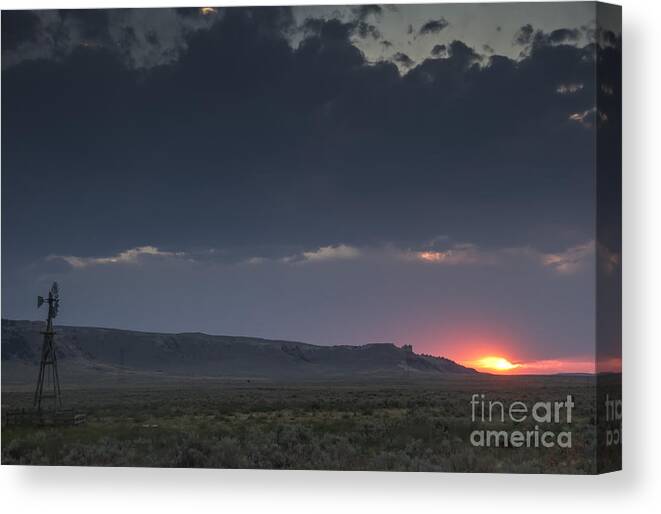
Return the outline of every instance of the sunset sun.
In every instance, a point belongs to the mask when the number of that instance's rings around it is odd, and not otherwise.
[[[504,357],[494,356],[486,356],[477,360],[472,363],[476,368],[488,371],[505,372],[521,367],[521,364],[513,363]]]

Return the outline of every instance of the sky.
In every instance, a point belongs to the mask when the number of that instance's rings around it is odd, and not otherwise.
[[[619,266],[618,244],[602,244],[595,231],[595,132],[614,115],[595,106],[595,56],[618,50],[621,36],[607,15],[598,19],[593,2],[562,4],[513,4],[28,11],[2,12],[2,317],[16,319],[39,319],[35,298],[58,280],[63,299],[57,323],[165,332],[197,331],[334,344],[389,342],[476,365],[489,355],[505,358],[504,372],[594,371],[596,254]],[[619,94],[607,81],[602,98]]]

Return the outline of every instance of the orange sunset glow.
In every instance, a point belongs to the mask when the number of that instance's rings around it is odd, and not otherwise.
[[[418,331],[421,351],[446,357],[464,366],[473,368],[480,372],[501,375],[549,375],[567,373],[595,373],[596,364],[594,358],[590,354],[568,355],[546,355],[530,350],[541,346],[533,343],[528,335],[493,321],[468,320],[440,331],[432,325],[425,331]],[[600,371],[621,370],[621,362],[605,360],[599,366]]]
[[[560,359],[534,360],[523,362],[501,356],[493,355],[488,355],[477,359],[459,360],[465,366],[474,368],[478,371],[482,372],[498,374],[545,374],[568,373],[595,373],[595,362],[587,359],[570,359],[564,360]]]
[[[497,372],[507,372],[515,369],[521,367],[521,364],[516,364],[503,357],[493,356],[486,356],[471,363],[472,366],[479,370],[485,370]]]

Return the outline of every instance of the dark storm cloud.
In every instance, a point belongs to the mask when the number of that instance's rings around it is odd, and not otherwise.
[[[540,30],[535,30],[532,25],[528,24],[519,29],[515,34],[513,44],[524,47],[523,56],[533,46],[543,47],[557,45],[574,45],[581,37],[583,29],[575,29],[563,28],[554,30],[548,33]],[[595,33],[591,36],[588,36],[588,41],[594,41]],[[593,30],[587,28],[584,30]]]
[[[460,41],[453,41],[449,47],[448,52],[451,58],[464,67],[477,63],[484,58],[476,52],[473,48],[469,47],[464,43]]]
[[[453,41],[449,46],[443,45],[435,45],[431,52],[432,56],[441,58],[427,60],[418,68],[413,71],[419,72],[419,76],[425,76],[432,80],[434,75],[438,75],[439,70],[446,68],[450,69],[454,68],[463,72],[471,66],[478,63],[484,58],[474,50],[461,41]],[[434,70],[433,74],[430,70]]]
[[[404,67],[408,68],[412,67],[415,63],[408,55],[402,52],[397,52],[397,53],[393,55],[393,60],[397,63],[403,65]]]
[[[363,5],[352,8],[352,12],[353,12],[357,19],[363,21],[370,16],[374,16],[377,17],[381,15],[384,9],[378,5]]]
[[[558,29],[552,31],[549,35],[549,40],[553,43],[557,43],[574,42],[579,39],[580,33],[578,29]]]
[[[591,190],[590,177],[576,172],[591,163],[590,132],[569,119],[571,115],[591,109],[592,53],[581,48],[541,45],[520,63],[498,55],[479,67],[482,57],[460,40],[449,45],[447,57],[428,59],[416,66],[402,54],[395,59],[411,69],[403,77],[393,63],[370,64],[351,42],[353,27],[338,20],[310,20],[311,30],[295,49],[282,34],[293,27],[287,9],[230,9],[207,30],[189,31],[179,59],[146,72],[129,67],[116,49],[82,45],[60,60],[23,61],[3,73],[3,124],[13,129],[3,131],[4,222],[6,235],[16,241],[11,252],[37,257],[53,253],[64,255],[110,254],[147,244],[174,252],[193,245],[215,247],[293,242],[305,248],[344,243],[424,240],[440,231],[463,234],[460,238],[484,245],[513,245],[538,237],[558,250],[575,241],[570,234],[551,243],[544,237],[552,227],[572,225],[582,240],[590,226],[589,207],[581,200]],[[67,229],[61,237],[47,228],[31,206],[51,202],[54,196],[59,204],[52,223]],[[556,94],[559,84],[583,83],[586,87],[569,96]],[[533,203],[538,215],[523,220],[516,212]],[[104,34],[104,20],[95,17],[89,33]],[[486,227],[486,219],[509,229],[497,232]]]
[[[621,37],[616,34],[612,31],[608,30],[600,31],[600,40],[607,45],[614,46],[616,47],[619,44],[621,44]]]
[[[373,25],[369,24],[365,22],[358,22],[355,30],[358,35],[362,38],[372,37],[374,39],[380,39],[381,35],[380,31]]]
[[[621,358],[622,344],[621,292],[622,286],[622,228],[621,224],[622,208],[621,196],[622,166],[621,141],[622,112],[621,91],[622,84],[621,49],[621,36],[605,29],[598,41],[598,61],[597,72],[600,85],[596,97],[596,107],[598,115],[597,142],[598,167],[601,179],[597,181],[596,193],[598,200],[597,251],[600,282],[597,288],[597,312],[601,313],[597,331],[598,351],[598,369],[611,358]],[[608,10],[602,14],[608,15]]]
[[[90,9],[86,10],[78,9],[64,9],[57,12],[63,23],[64,22],[71,20],[76,27],[79,33],[83,39],[96,40],[110,40],[109,25],[109,15],[107,10],[101,9]]]
[[[534,32],[534,27],[530,24],[526,24],[520,28],[517,32],[514,37],[514,43],[523,46],[528,44],[531,42]]]
[[[431,51],[431,55],[435,57],[446,57],[447,55],[447,46],[444,44],[438,44],[433,47]]]
[[[174,9],[177,14],[183,17],[188,18],[196,16],[200,16],[200,9],[195,7],[184,7],[180,8],[176,8]]]
[[[186,35],[193,31],[208,27],[221,15],[214,11],[213,15],[203,15],[198,8],[183,16],[179,10],[119,9],[108,10],[103,9],[80,10],[76,9],[25,11],[3,11],[3,33],[2,66],[6,68],[27,60],[44,59],[64,59],[80,47],[103,47],[106,51],[116,53],[129,67],[150,68],[171,62],[184,50]]]
[[[381,33],[376,26],[365,21],[359,12],[357,19],[346,22],[341,21],[337,19],[307,18],[303,23],[301,29],[305,35],[319,35],[324,39],[347,40],[352,36],[356,36],[364,39],[370,37],[375,40],[381,38]]]
[[[449,22],[444,18],[440,18],[435,20],[430,20],[424,24],[422,26],[419,31],[420,35],[432,34],[436,34],[440,32],[449,26]]]
[[[35,42],[37,38],[37,34],[40,29],[40,21],[37,15],[30,11],[5,11],[2,15],[2,43],[3,51],[14,51],[22,44],[28,42]]]
[[[160,44],[159,38],[157,33],[153,31],[148,31],[145,37],[145,38],[148,43],[152,45],[157,46]]]

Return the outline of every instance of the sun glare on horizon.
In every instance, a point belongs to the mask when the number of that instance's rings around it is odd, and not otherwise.
[[[486,356],[469,363],[469,364],[479,369],[487,371],[503,372],[507,372],[521,367],[521,364],[513,363],[504,357],[494,356]]]

